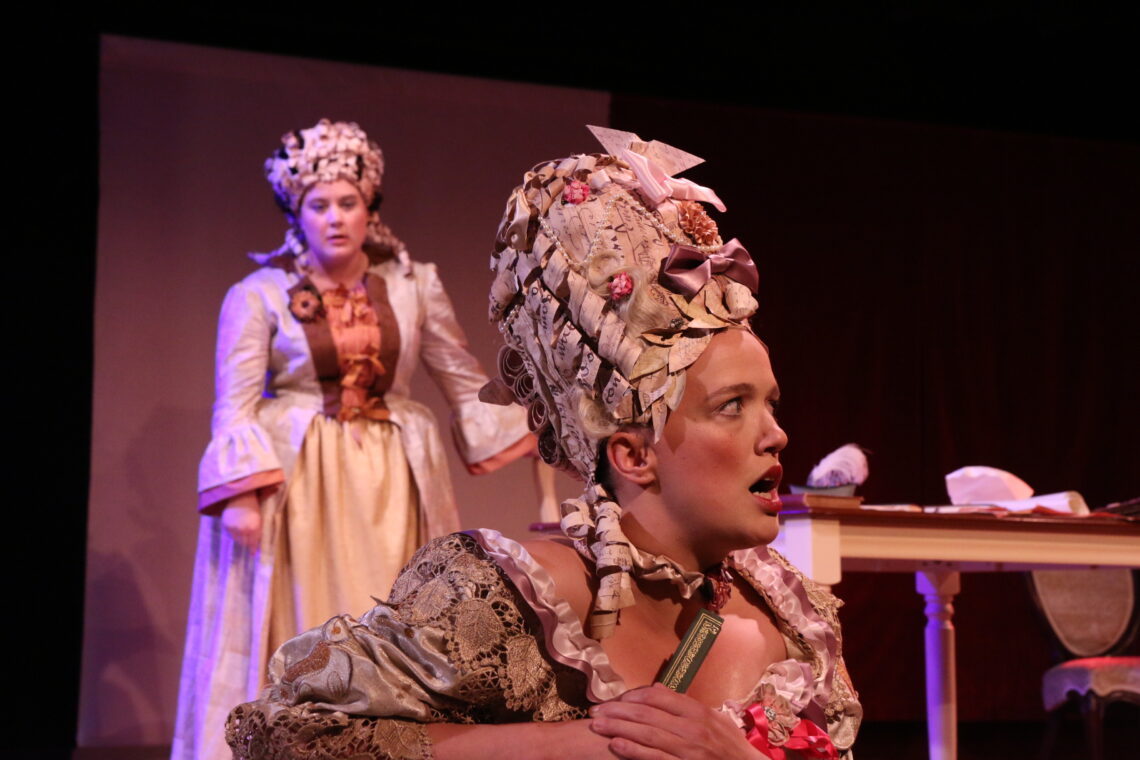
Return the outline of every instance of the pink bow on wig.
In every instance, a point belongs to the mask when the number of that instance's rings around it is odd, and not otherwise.
[[[722,274],[749,288],[752,293],[757,292],[759,281],[758,271],[750,255],[737,239],[733,238],[716,251],[706,254],[693,247],[681,245],[673,245],[670,253],[663,265],[659,281],[688,296],[693,296],[716,274]]]

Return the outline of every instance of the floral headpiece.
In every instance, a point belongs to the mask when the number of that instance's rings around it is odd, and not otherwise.
[[[382,251],[406,258],[402,243],[380,219],[377,200],[384,170],[384,159],[380,147],[354,122],[333,122],[322,118],[317,124],[310,128],[286,132],[281,139],[282,144],[264,163],[265,176],[272,186],[278,204],[290,222],[284,245],[269,254],[251,254],[258,262],[283,253],[301,253],[306,249],[297,222],[301,203],[306,192],[316,183],[348,180],[358,189],[370,212],[367,244]]]
[[[745,327],[758,305],[753,296],[758,283],[755,265],[737,240],[725,244],[700,202],[725,210],[713,190],[673,176],[703,160],[657,141],[645,142],[632,133],[589,127],[607,151],[541,163],[528,172],[508,200],[490,264],[495,276],[490,295],[490,316],[506,339],[499,361],[501,378],[483,393],[484,399],[523,403],[545,462],[572,471],[588,483],[582,498],[564,502],[562,528],[582,552],[596,561],[601,583],[592,618],[594,636],[608,636],[620,608],[632,603],[630,574],[640,562],[620,530],[620,507],[595,479],[598,443],[624,425],[646,425],[660,438],[669,411],[677,407],[685,389],[685,370],[700,356],[715,332],[732,326]]]

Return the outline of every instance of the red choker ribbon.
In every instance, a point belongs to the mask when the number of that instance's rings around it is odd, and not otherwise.
[[[705,608],[711,612],[719,614],[721,610],[730,598],[732,590],[732,575],[725,563],[722,562],[705,572],[705,581],[701,588],[702,592],[706,599]]]

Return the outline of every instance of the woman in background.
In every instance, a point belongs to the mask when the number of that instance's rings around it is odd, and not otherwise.
[[[264,681],[268,656],[284,640],[345,610],[362,610],[387,593],[398,571],[424,541],[459,529],[445,453],[430,410],[409,398],[409,381],[420,358],[453,407],[452,432],[471,473],[489,472],[534,448],[522,410],[485,405],[476,396],[487,380],[470,351],[434,265],[415,262],[379,216],[383,153],[355,123],[321,121],[313,127],[284,134],[281,147],[265,162],[266,175],[290,224],[283,247],[254,257],[262,267],[229,289],[219,321],[212,437],[199,469],[200,532],[173,751],[174,759],[230,757],[222,735],[225,715],[237,703],[255,696]]]

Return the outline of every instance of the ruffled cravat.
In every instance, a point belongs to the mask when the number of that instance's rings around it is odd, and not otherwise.
[[[688,599],[704,588],[708,589],[706,606],[716,612],[726,602],[731,588],[731,577],[722,562],[707,572],[686,570],[669,557],[641,551],[632,544],[621,528],[622,509],[602,485],[594,484],[586,488],[581,498],[563,501],[561,526],[564,534],[572,539],[578,552],[594,563],[599,585],[589,617],[590,635],[599,640],[612,635],[620,609],[634,604],[633,578],[648,581],[667,581],[676,588],[683,599]]]

